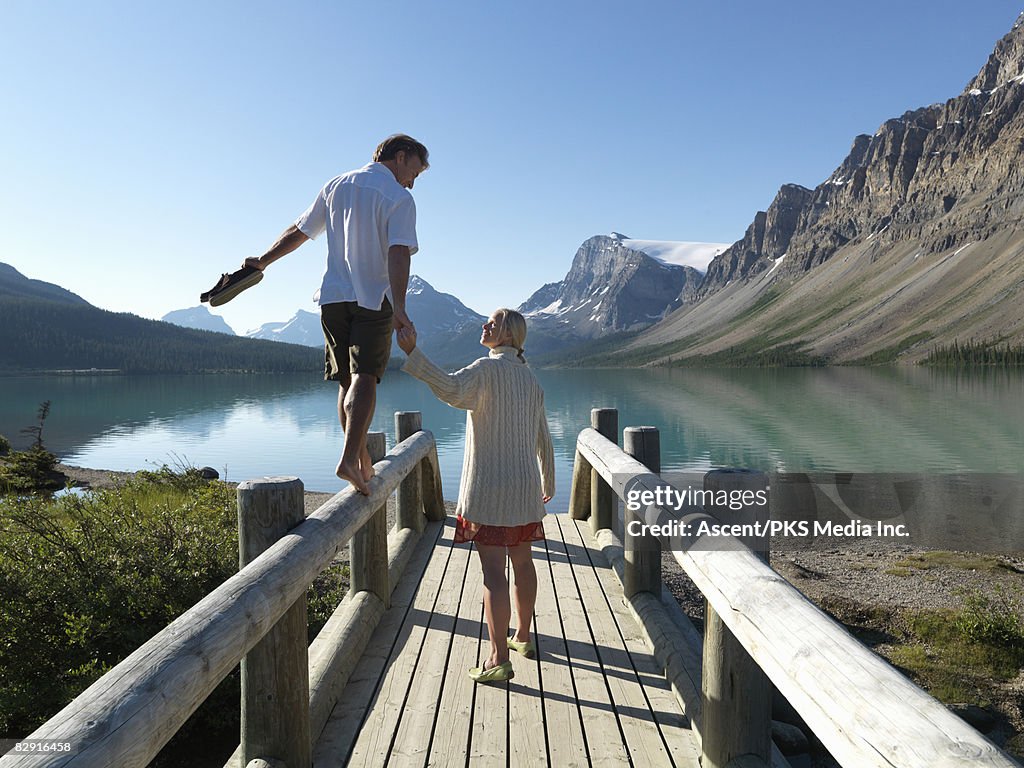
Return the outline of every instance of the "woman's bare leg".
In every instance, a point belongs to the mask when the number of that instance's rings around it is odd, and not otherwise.
[[[537,593],[537,577],[532,555],[532,542],[525,542],[513,547],[509,547],[508,551],[514,574],[514,586],[515,608],[517,619],[517,630],[513,639],[519,642],[525,642],[529,640]]]
[[[509,661],[507,640],[511,611],[508,581],[506,575],[506,548],[503,546],[477,545],[476,548],[479,554],[483,573],[484,591],[483,595],[485,620],[487,624],[491,646],[490,656],[484,666],[487,669]]]

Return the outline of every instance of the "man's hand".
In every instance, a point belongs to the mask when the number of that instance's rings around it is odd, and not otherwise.
[[[404,308],[396,307],[393,310],[393,324],[394,330],[399,331],[405,328],[410,328],[415,334],[415,328]]]
[[[545,505],[546,504],[551,500],[552,496],[546,495],[542,497],[542,500]]]
[[[292,224],[282,233],[268,251],[260,257],[249,257],[244,260],[243,267],[251,267],[264,272],[266,267],[296,249],[310,238]]]
[[[416,348],[417,335],[415,330],[412,325],[398,329],[397,338],[399,346],[407,356]]]

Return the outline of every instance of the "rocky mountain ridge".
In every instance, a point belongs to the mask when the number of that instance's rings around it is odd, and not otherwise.
[[[304,345],[302,346],[323,347],[324,341],[319,314],[297,309],[295,314],[288,320],[282,322],[278,321],[265,323],[257,328],[246,331],[244,335],[248,337]]]
[[[207,307],[201,305],[195,307],[175,310],[164,315],[160,320],[182,327],[204,330],[231,335],[236,335],[234,331],[221,316],[212,314]]]
[[[1020,305],[1024,199],[1024,29],[1019,19],[962,93],[945,102],[916,109],[884,122],[874,135],[857,135],[848,154],[831,175],[814,189],[785,184],[765,212],[758,212],[742,239],[711,261],[694,303],[689,303],[630,343],[625,359],[655,363],[740,349],[750,352],[786,346],[827,361],[920,359],[932,346],[968,338],[1021,342],[1024,336]]]
[[[666,263],[628,244],[632,241],[618,233],[590,237],[578,249],[568,272],[562,281],[545,285],[518,308],[530,320],[531,349],[547,352],[581,341],[601,338],[612,334],[635,332],[651,326],[695,296],[703,274],[693,267]]]
[[[419,276],[410,275],[406,307],[416,323],[421,347],[439,362],[445,364],[467,363],[479,355],[479,329],[486,318],[467,307],[455,296],[440,292]],[[269,340],[312,347],[322,347],[324,342],[319,313],[298,310],[289,320],[266,323],[241,335],[251,338]],[[219,317],[200,307],[205,313],[189,310],[179,310],[165,315],[164,320],[186,327],[234,333]],[[397,359],[404,357],[394,344],[392,352]],[[220,319],[226,331],[213,325]]]

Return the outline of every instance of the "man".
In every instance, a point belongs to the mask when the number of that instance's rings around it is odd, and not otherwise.
[[[339,381],[338,414],[345,435],[343,451],[335,473],[366,495],[373,468],[366,446],[366,435],[375,410],[376,390],[389,358],[392,330],[414,327],[405,309],[411,255],[418,250],[415,228],[416,212],[411,190],[418,175],[429,167],[427,147],[408,136],[398,133],[384,140],[377,148],[371,164],[329,180],[307,211],[260,257],[245,259],[244,266],[261,270],[326,230],[328,247],[327,266],[321,286],[314,298],[320,306],[325,340],[326,380]]]

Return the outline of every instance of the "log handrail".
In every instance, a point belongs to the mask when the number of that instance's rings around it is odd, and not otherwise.
[[[673,556],[742,645],[841,765],[859,768],[962,768],[982,766],[1009,768],[1020,765],[940,703],[856,640],[843,628],[739,542],[695,536],[673,538]],[[621,500],[628,489],[653,491],[667,483],[594,429],[588,427],[580,432],[576,448],[577,461],[584,460]],[[717,523],[715,517],[694,509],[681,517],[696,532],[701,519]],[[669,519],[680,517],[676,511],[655,506],[650,513]],[[575,508],[573,517],[584,517],[585,509]],[[576,467],[573,477],[590,475]]]
[[[437,487],[430,490],[439,498],[440,486],[434,437],[429,431],[420,431],[396,445],[375,467],[376,475],[370,482],[370,496],[362,496],[352,487],[339,492],[264,552],[135,651],[26,738],[72,744],[73,752],[0,756],[0,766],[97,768],[115,765],[121,768],[144,768],[255,644],[271,629],[358,530],[374,515],[405,477],[422,466],[424,475]],[[436,497],[425,502],[429,513],[438,514]]]

